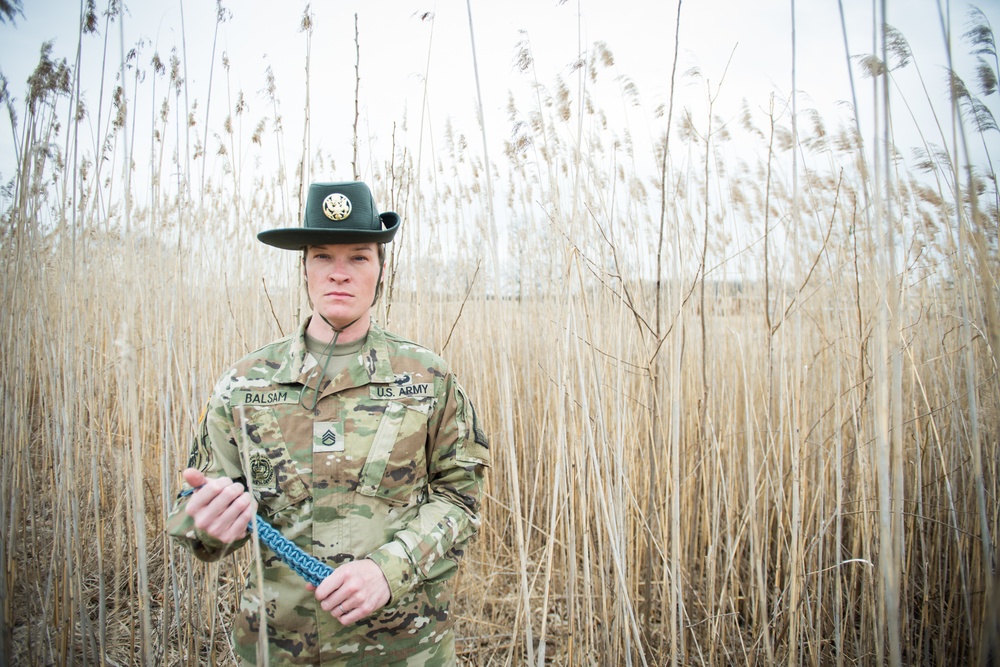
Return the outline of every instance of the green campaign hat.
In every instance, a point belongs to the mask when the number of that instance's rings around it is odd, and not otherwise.
[[[263,243],[283,249],[298,250],[306,246],[315,245],[367,242],[386,243],[391,241],[400,226],[400,216],[394,212],[379,213],[369,188],[364,182],[312,183],[309,188],[302,226],[268,230],[258,233],[257,238]]]

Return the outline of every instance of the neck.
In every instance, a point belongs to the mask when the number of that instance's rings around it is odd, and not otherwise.
[[[337,340],[338,344],[354,342],[366,335],[370,327],[370,314],[366,313],[354,322],[342,323],[332,322],[328,323],[318,313],[314,312],[307,327],[306,331],[310,336],[323,343],[328,343],[334,338],[335,332],[340,331]],[[337,331],[332,327],[337,327]]]

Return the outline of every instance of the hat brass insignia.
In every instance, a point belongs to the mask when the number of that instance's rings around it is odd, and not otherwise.
[[[332,193],[325,198],[322,205],[322,209],[325,215],[330,219],[336,221],[341,221],[347,218],[350,214],[352,207],[350,200],[344,195],[340,193]]]

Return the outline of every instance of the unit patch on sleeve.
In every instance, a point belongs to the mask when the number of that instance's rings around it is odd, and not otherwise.
[[[203,431],[201,435],[195,438],[189,456],[187,467],[197,469],[203,472],[207,471],[210,460],[209,452],[210,452],[207,433]]]

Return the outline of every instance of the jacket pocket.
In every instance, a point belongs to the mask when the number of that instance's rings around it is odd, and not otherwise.
[[[278,526],[286,522],[278,513],[310,497],[309,489],[300,475],[286,444],[277,420],[272,410],[268,408],[257,408],[246,415],[246,426],[242,436],[246,455],[244,461],[245,473],[259,506],[260,513]]]
[[[426,486],[427,470],[425,447],[427,434],[427,405],[388,402],[382,415],[365,463],[360,473],[357,491],[362,495],[382,499],[390,504],[400,506],[410,504]]]

